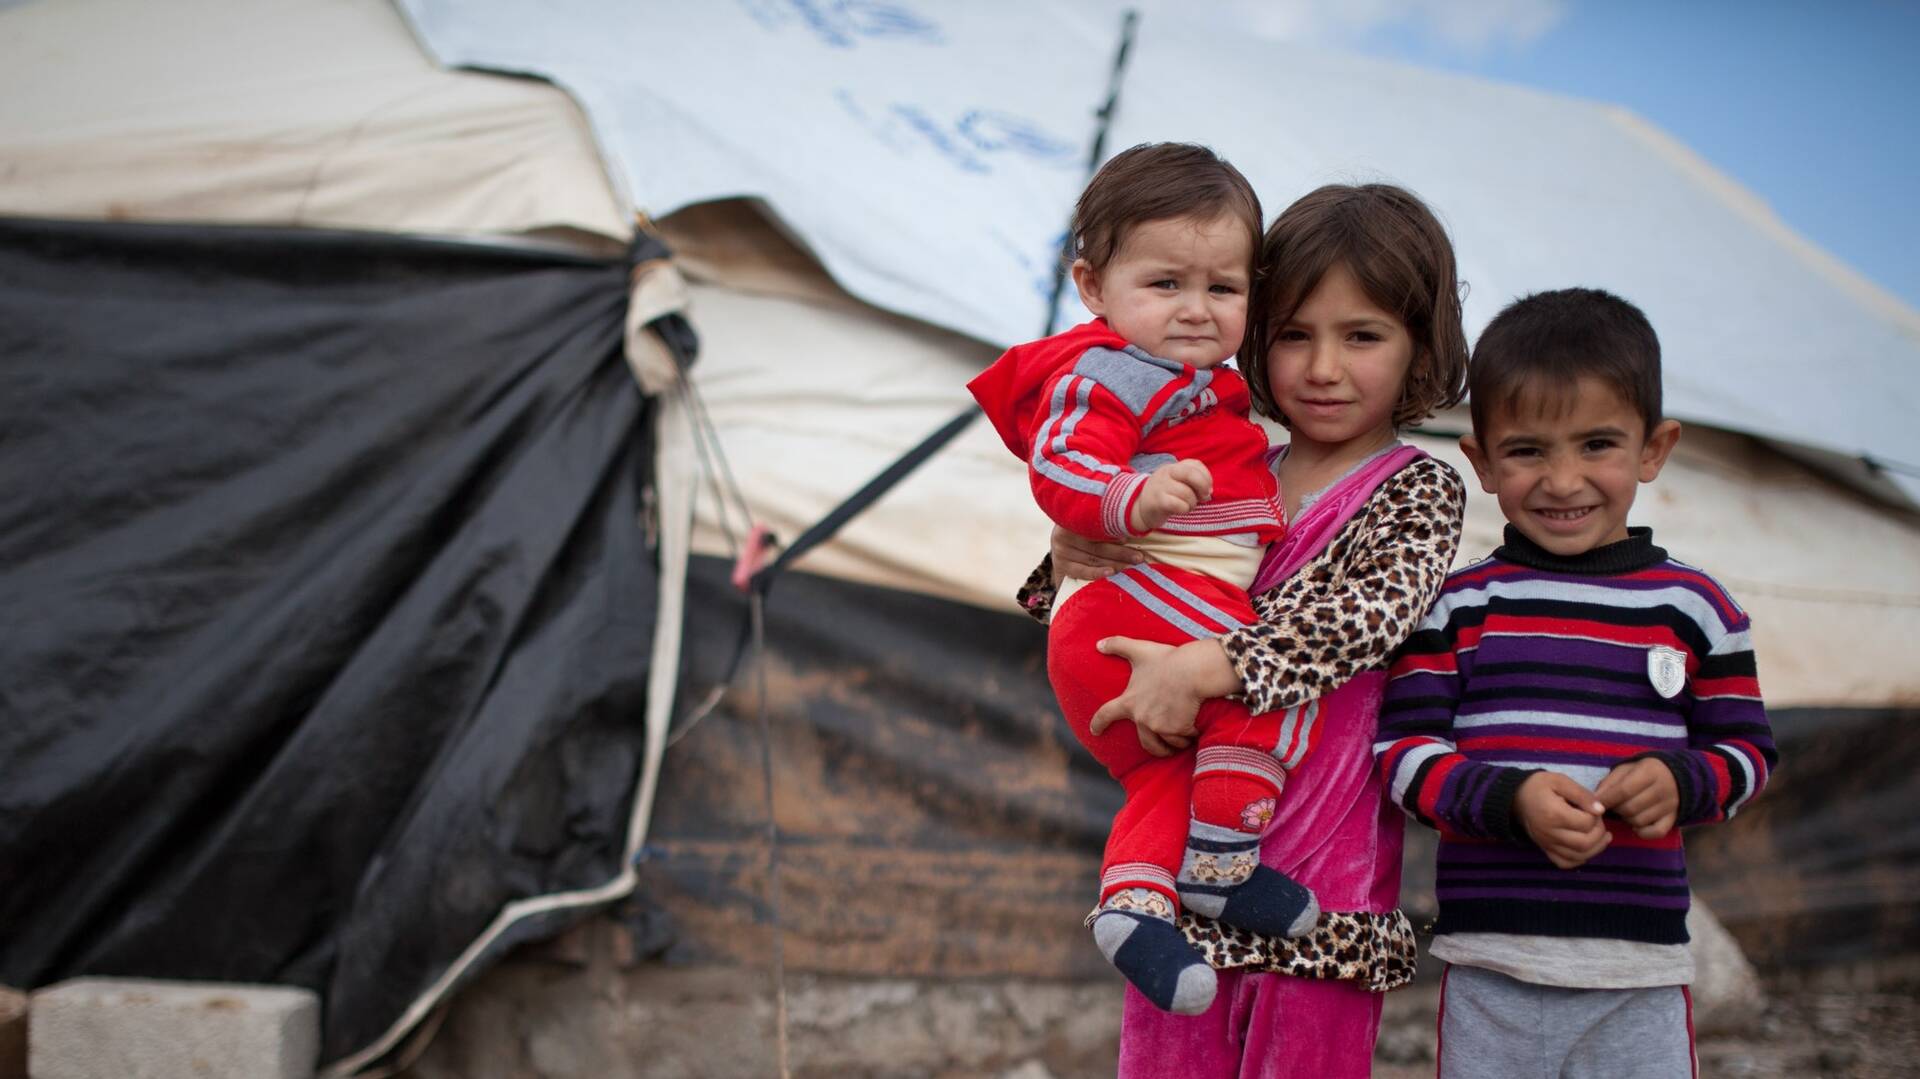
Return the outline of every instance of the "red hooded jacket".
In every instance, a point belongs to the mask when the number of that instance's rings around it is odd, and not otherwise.
[[[1136,535],[1129,527],[1131,509],[1151,471],[1177,459],[1197,459],[1208,467],[1213,483],[1212,498],[1190,512],[1168,519],[1159,531],[1192,535],[1250,535],[1263,544],[1285,535],[1274,476],[1264,461],[1267,436],[1248,416],[1250,399],[1244,379],[1231,367],[1196,368],[1147,354],[1113,332],[1099,318],[1051,337],[1012,348],[967,386],[1010,450],[1028,463],[1033,492],[1041,508],[1060,525],[1082,536],[1123,541]]]

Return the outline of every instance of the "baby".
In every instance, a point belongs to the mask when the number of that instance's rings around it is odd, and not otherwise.
[[[1166,755],[1187,745],[1123,723],[1092,734],[1094,711],[1124,690],[1131,667],[1096,650],[1099,639],[1117,635],[1174,644],[1219,635],[1255,621],[1247,594],[1267,546],[1286,532],[1264,431],[1250,419],[1248,385],[1228,361],[1242,346],[1253,260],[1261,234],[1260,202],[1243,175],[1203,146],[1151,143],[1126,150],[1100,168],[1077,204],[1072,224],[1074,284],[1094,320],[1050,338],[1012,348],[968,386],[1010,449],[1028,463],[1035,499],[1054,521],[1076,534],[1131,544],[1149,559],[1096,582],[1064,581],[1050,622],[1049,675],[1069,726],[1126,792],[1106,847],[1098,906],[1089,921],[1100,950],[1149,1000],[1166,1010],[1197,1015],[1213,1002],[1216,976],[1175,926],[1181,905],[1252,932],[1296,937],[1313,926],[1319,910],[1309,891],[1259,862],[1259,843],[1290,769],[1310,751],[1317,729],[1294,711],[1255,715],[1233,700],[1209,700],[1196,719],[1197,752]]]

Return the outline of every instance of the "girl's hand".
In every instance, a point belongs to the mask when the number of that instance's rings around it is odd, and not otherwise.
[[[1097,580],[1110,576],[1119,570],[1144,561],[1146,557],[1138,550],[1121,544],[1102,542],[1083,537],[1056,525],[1051,532],[1051,557],[1056,588],[1067,577],[1089,580]]]
[[[1196,733],[1194,721],[1205,695],[1196,691],[1190,667],[1192,656],[1182,657],[1185,648],[1125,637],[1110,637],[1098,642],[1098,651],[1126,659],[1134,667],[1126,691],[1097,710],[1090,722],[1090,731],[1095,737],[1116,721],[1132,720],[1142,746],[1154,756],[1167,756],[1189,746]]]

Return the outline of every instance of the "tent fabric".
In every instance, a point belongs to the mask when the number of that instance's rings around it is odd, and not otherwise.
[[[977,425],[775,583],[766,608],[767,696],[783,905],[769,908],[758,695],[747,677],[667,751],[638,897],[654,914],[646,925],[671,961],[718,961],[758,969],[779,931],[789,970],[858,975],[1090,977],[1104,974],[1079,929],[1115,795],[1058,721],[1045,680],[1043,633],[1013,607],[1012,591],[1044,549],[1048,525],[1032,504],[1023,473],[983,423]],[[1899,734],[1920,708],[1920,677],[1905,657],[1920,621],[1920,527],[1747,436],[1690,424],[1666,472],[1636,503],[1636,515],[1681,557],[1711,569],[1753,614],[1763,683],[1786,761],[1767,796],[1733,822],[1688,837],[1694,884],[1756,961],[1774,969],[1920,952],[1910,896],[1916,881],[1914,843],[1880,826],[1912,799],[1914,769]],[[704,331],[701,362],[691,373],[754,514],[790,539],[963,405],[963,382],[993,358],[989,346],[869,307],[836,288],[746,201],[703,205],[660,221],[694,282],[689,312]],[[707,491],[710,476],[691,452],[662,455],[661,482],[694,491],[681,723],[727,669],[747,614],[726,580],[737,522]],[[1461,562],[1491,551],[1503,525],[1492,498],[1470,497]],[[1440,416],[1414,441],[1470,476],[1454,441],[1465,415]]]
[[[513,902],[600,886],[628,872],[631,797],[645,758],[642,715],[658,594],[641,493],[650,468],[649,410],[621,358],[626,263],[345,233],[0,221],[0,466],[0,602],[15,617],[0,641],[0,926],[0,982],[31,987],[86,973],[306,985],[324,996],[323,1058],[333,1060],[374,1041]]]
[[[1878,459],[1903,468],[1909,497],[1920,492],[1920,430],[1909,419],[1920,409],[1920,315],[1794,233],[1756,197],[1656,127],[1621,108],[1369,59],[1300,48],[1276,65],[1269,50],[1250,45],[1211,51],[1205,77],[1220,92],[1221,107],[1195,112],[1154,91],[1150,73],[1187,67],[1198,50],[1213,43],[1182,27],[1146,25],[1141,36],[1127,100],[1110,136],[1116,146],[1176,137],[1211,143],[1247,171],[1273,213],[1320,183],[1386,180],[1413,188],[1439,210],[1457,244],[1470,337],[1511,300],[1534,291],[1573,286],[1599,286],[1626,296],[1646,311],[1663,343],[1665,408],[1671,416],[1776,440]],[[1260,88],[1254,94],[1225,94],[1234,86]]]
[[[637,205],[656,218],[693,203],[734,196],[762,198],[847,290],[869,303],[1003,347],[1039,334],[1060,233],[1082,178],[1079,154],[1049,148],[1087,145],[1120,33],[1118,23],[1037,5],[696,5],[644,10],[606,0],[571,0],[534,9],[506,0],[399,0],[427,47],[445,63],[542,74],[576,94]],[[1920,316],[1794,235],[1752,196],[1644,121],[1607,106],[1303,47],[1218,39],[1150,18],[1141,22],[1107,147],[1161,138],[1200,141],[1217,147],[1254,179],[1271,214],[1321,182],[1390,179],[1422,192],[1447,216],[1460,250],[1470,331],[1519,294],[1571,285],[1606,286],[1645,306],[1666,343],[1668,410],[1682,419],[1890,463],[1920,495],[1920,385]],[[648,41],[649,63],[634,63],[622,42]]]
[[[1056,712],[1044,673],[1044,631],[1023,616],[804,572],[789,572],[774,585],[766,606],[766,739],[762,735],[758,677],[742,683],[669,749],[639,894],[649,939],[670,963],[721,963],[764,971],[777,931],[788,971],[875,977],[1111,977],[1080,922],[1095,896],[1101,847],[1120,792],[1077,744]],[[1756,962],[1774,970],[1920,955],[1920,845],[1902,813],[1920,796],[1920,748],[1907,735],[1920,710],[1909,708],[1770,709],[1784,763],[1765,795],[1730,822],[1689,832],[1689,881]],[[724,559],[696,555],[690,573],[684,693],[696,701],[725,673],[745,613]],[[1432,914],[1432,833],[1410,825],[1405,905]],[[779,908],[770,906],[768,811],[778,825]],[[776,761],[769,808],[760,753]]]
[[[1872,708],[1920,706],[1920,672],[1911,661],[1911,643],[1920,632],[1920,527],[1913,516],[1866,499],[1770,448],[1742,435],[1689,426],[1656,483],[1640,489],[1631,521],[1653,527],[1659,543],[1683,561],[1703,567],[1722,583],[1751,616],[1763,691],[1770,708]],[[1469,502],[1461,558],[1480,558],[1497,546],[1504,523],[1493,498],[1474,486]],[[1421,444],[1472,480],[1472,472],[1454,439],[1420,439]]]
[[[850,299],[794,298],[792,291],[816,287],[803,277],[790,291],[774,286],[782,240],[761,230],[759,246],[773,255],[714,257],[716,243],[700,239],[700,223],[723,219],[736,253],[755,248],[743,219],[706,212],[696,220],[662,222],[675,241],[705,252],[689,308],[704,331],[701,363],[692,372],[750,507],[778,534],[789,540],[967,404],[963,383],[992,360],[993,350],[970,339],[874,310]],[[1920,673],[1909,660],[1909,642],[1920,638],[1920,530],[1911,516],[1869,501],[1745,436],[1690,425],[1665,473],[1636,503],[1634,522],[1653,526],[1663,545],[1719,577],[1753,615],[1764,686],[1773,705],[1882,706],[1920,704]],[[975,425],[831,540],[795,563],[815,573],[1012,612],[1012,593],[1046,548],[1049,524],[1032,502],[1024,472],[984,423]],[[1498,545],[1502,522],[1494,500],[1470,497],[1460,561],[1481,557]],[[708,497],[695,508],[693,544],[697,553],[725,555],[741,526]],[[1473,473],[1452,436],[1422,433],[1414,441],[1470,478]],[[699,459],[689,454],[662,459],[662,469],[700,470]],[[1434,420],[1431,430],[1465,431],[1464,413]],[[752,290],[732,286],[736,265]]]
[[[861,299],[912,318],[1002,344],[1038,335],[1043,328],[1061,234],[1080,187],[1118,41],[1118,22],[1067,5],[973,4],[961,9],[921,3],[841,4],[728,3],[664,7],[571,0],[539,6],[458,0],[399,0],[424,46],[443,63],[540,75],[565,88],[581,102],[632,203],[653,218],[710,200],[746,195],[764,198],[835,278]],[[635,43],[645,43],[645,60],[636,63]]]
[[[1748,958],[1772,968],[1832,968],[1884,962],[1907,967],[1920,955],[1920,905],[1912,900],[1920,881],[1920,827],[1913,822],[1912,807],[1920,803],[1920,741],[1911,737],[1920,709],[1912,708],[1770,709],[1770,719],[1780,737],[1782,766],[1764,795],[1741,813],[1732,826],[1708,828],[1688,836],[1689,875],[1712,882],[1708,898],[1716,915],[1737,934]]]
[[[0,10],[0,177],[0,214],[65,218],[311,226],[454,235],[552,235],[618,252],[632,234],[632,210],[613,193],[585,118],[565,94],[539,81],[439,70],[420,53],[393,7],[382,0],[169,0],[58,0]]]
[[[767,600],[764,669],[774,770],[772,808],[779,827],[786,962],[790,969],[899,977],[1089,977],[1111,972],[1086,941],[1080,920],[1091,902],[1107,825],[1119,802],[1118,789],[1078,745],[1057,715],[1044,673],[1044,629],[1029,618],[791,570],[775,581]],[[675,929],[670,957],[761,966],[770,952],[774,913],[769,909],[758,673],[741,679],[716,710],[689,728],[683,716],[668,754],[638,896],[671,916]],[[682,700],[696,703],[726,678],[746,608],[724,559],[696,555],[690,567]]]

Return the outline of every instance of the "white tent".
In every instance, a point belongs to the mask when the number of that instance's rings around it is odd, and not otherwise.
[[[1211,143],[1253,176],[1271,213],[1319,182],[1386,177],[1412,186],[1441,208],[1459,239],[1470,332],[1517,294],[1573,284],[1601,284],[1644,305],[1667,345],[1667,403],[1673,415],[1832,455],[1877,462],[1919,486],[1920,316],[1790,232],[1760,202],[1668,137],[1618,108],[1297,46],[1204,37],[1150,17],[1140,25],[1108,147],[1163,138]],[[1051,257],[1080,174],[1074,167],[1104,93],[1120,30],[1073,7],[998,3],[951,11],[882,5],[827,9],[718,4],[659,11],[581,0],[529,9],[512,3],[401,0],[426,44],[443,62],[541,74],[576,93],[640,208],[657,217],[699,201],[745,195],[762,197],[851,293],[874,304],[1005,347],[1043,325]]]
[[[6,150],[0,212],[120,220],[293,225],[452,235],[565,234],[625,243],[632,214],[610,191],[584,118],[565,95],[542,83],[443,71],[424,63],[391,7],[375,3],[151,5],[83,2],[28,4],[4,13],[6,110],[0,111],[0,143]]]
[[[778,533],[790,538],[967,403],[962,384],[1008,340],[1037,331],[1046,311],[1037,281],[1085,165],[1063,166],[1058,145],[1082,153],[1106,87],[1114,28],[1079,14],[1006,8],[974,17],[821,15],[822,23],[755,5],[647,11],[574,0],[532,16],[515,4],[400,4],[445,60],[545,72],[581,95],[588,113],[542,82],[434,69],[384,3],[235,5],[199,0],[198,13],[95,0],[12,9],[0,131],[0,212],[44,216],[287,224],[621,244],[636,212],[659,218],[697,283],[691,312],[706,343],[695,371],[752,507]],[[1219,108],[1170,111],[1164,73],[1193,66],[1177,27],[1141,26],[1109,148],[1165,136],[1207,140],[1246,167],[1273,212],[1313,183],[1388,176],[1424,193],[1456,233],[1474,327],[1515,293],[1575,283],[1601,283],[1641,302],[1663,334],[1671,412],[1695,424],[1672,471],[1639,509],[1676,551],[1719,572],[1755,611],[1771,698],[1783,704],[1920,701],[1901,646],[1920,619],[1920,544],[1910,515],[1854,497],[1824,478],[1699,424],[1805,450],[1919,461],[1920,318],[1787,231],[1757,201],[1639,120],[1608,107],[1301,48],[1277,66],[1263,49],[1219,50],[1207,70]],[[821,572],[1000,607],[1045,543],[1012,461],[983,428],[973,430],[800,565]],[[984,119],[972,128],[986,172],[958,167],[927,130],[900,144],[846,104],[848,90],[933,111],[1027,118],[1028,146],[989,148]],[[703,481],[682,414],[669,409],[660,436],[688,473],[662,476],[665,511],[692,523],[693,550],[726,554],[719,506],[692,502]],[[636,325],[681,298],[670,274],[637,291]],[[640,334],[628,338],[650,391],[670,384],[670,368]],[[1487,550],[1497,532],[1491,504],[1473,499],[1465,554]],[[986,229],[1031,232],[1025,255],[978,242]],[[341,61],[316,70],[298,60],[318,41]],[[1802,384],[1806,369],[1847,373]]]

